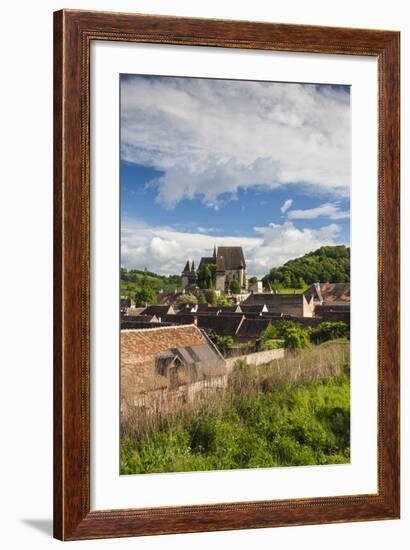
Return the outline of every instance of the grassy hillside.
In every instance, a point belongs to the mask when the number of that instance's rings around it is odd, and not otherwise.
[[[225,396],[208,402],[198,410],[179,411],[173,416],[150,418],[135,431],[123,427],[121,447],[121,474],[187,471],[345,463],[350,462],[350,386],[348,364],[348,348],[345,344],[329,343],[276,362],[252,369],[245,364],[238,364],[230,378]]]
[[[121,296],[126,296],[134,298],[136,291],[141,288],[145,272],[141,270],[131,270],[127,271],[121,270],[120,287]],[[146,272],[147,281],[150,288],[157,292],[161,289],[166,292],[171,292],[181,287],[181,277],[177,275],[167,276],[163,276],[150,272]]]
[[[278,287],[294,288],[298,287],[302,289],[311,284],[317,281],[324,282],[350,282],[350,248],[342,245],[340,246],[328,246],[322,247],[301,257],[289,261],[279,268],[272,268],[269,273],[263,278],[265,285],[269,282],[271,286]]]

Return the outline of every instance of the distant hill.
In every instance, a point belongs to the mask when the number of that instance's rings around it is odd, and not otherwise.
[[[148,285],[156,292],[162,289],[166,292],[171,292],[181,287],[181,278],[179,275],[163,276],[152,272],[139,270],[127,270],[121,269],[120,285],[121,287],[121,296],[126,296],[134,298],[136,291],[141,289],[144,275],[146,273]]]
[[[281,286],[288,288],[302,288],[315,282],[350,282],[350,248],[343,245],[337,246],[324,246],[313,252],[308,253],[303,256],[289,261],[279,268],[272,268],[268,274],[263,278],[264,285]]]

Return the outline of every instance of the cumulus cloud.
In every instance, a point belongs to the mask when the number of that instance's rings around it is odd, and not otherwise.
[[[283,204],[280,209],[282,213],[285,213],[291,206],[293,202],[293,200],[291,199],[287,199]]]
[[[121,158],[128,162],[154,167],[163,172],[163,176],[154,182],[158,189],[157,200],[163,207],[171,208],[184,199],[201,198],[209,207],[219,207],[222,193],[233,195],[241,188],[260,187],[272,189],[298,182],[308,191],[335,197],[348,197],[350,178],[350,117],[349,94],[339,88],[312,85],[168,77],[137,77],[123,78],[121,86]]]
[[[314,208],[301,210],[290,210],[287,215],[288,218],[293,220],[300,219],[315,219],[319,217],[325,217],[334,220],[350,218],[350,212],[341,210],[339,203],[325,203]]]
[[[121,263],[123,267],[142,269],[146,266],[149,270],[162,274],[179,274],[188,258],[199,262],[200,258],[211,254],[214,246],[243,246],[249,275],[263,276],[272,267],[281,265],[288,260],[314,250],[324,245],[337,244],[340,236],[340,226],[332,224],[316,229],[297,229],[290,220],[282,224],[270,224],[266,226],[254,228],[255,237],[214,236],[193,232],[181,232],[169,227],[154,227],[131,220],[124,220],[121,229]]]

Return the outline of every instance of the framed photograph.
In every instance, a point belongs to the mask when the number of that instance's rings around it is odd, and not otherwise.
[[[389,519],[400,517],[399,441],[399,32],[65,10],[54,13],[54,535],[67,540]]]

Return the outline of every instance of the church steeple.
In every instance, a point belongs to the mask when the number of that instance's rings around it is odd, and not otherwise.
[[[184,269],[182,273],[190,273],[192,269],[191,265],[191,261],[189,260],[188,259],[185,265]]]
[[[181,284],[183,289],[187,287],[188,286],[195,286],[197,282],[197,276],[195,270],[195,265],[193,260],[188,259],[185,265],[184,269],[181,274]]]
[[[216,246],[214,244],[214,248],[213,255],[214,262],[216,265],[217,254],[216,250]]]

